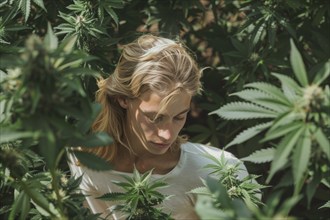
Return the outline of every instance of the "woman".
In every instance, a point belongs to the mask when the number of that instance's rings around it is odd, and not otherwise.
[[[209,172],[202,167],[213,162],[202,155],[208,153],[219,158],[222,153],[219,149],[185,141],[179,134],[185,123],[190,107],[191,98],[201,90],[200,76],[201,72],[195,61],[183,45],[172,40],[146,34],[123,48],[122,55],[114,72],[106,79],[100,81],[96,99],[102,106],[102,110],[93,125],[93,132],[106,131],[114,138],[114,145],[97,149],[93,153],[108,160],[114,167],[112,171],[100,172],[92,171],[83,166],[78,166],[74,163],[70,164],[71,171],[75,176],[83,175],[81,188],[87,196],[87,204],[94,213],[102,213],[103,216],[107,216],[113,203],[95,199],[105,193],[122,191],[111,181],[118,180],[123,181],[119,174],[132,175],[134,165],[141,174],[153,168],[153,179],[162,178],[170,186],[159,191],[164,194],[173,196],[162,204],[164,211],[170,213],[174,219],[199,219],[194,210],[195,196],[186,192],[203,185],[201,179],[206,178]],[[239,162],[230,154],[225,152],[225,157],[232,163]],[[240,176],[248,175],[244,169]],[[120,218],[120,215],[113,214],[114,219]]]

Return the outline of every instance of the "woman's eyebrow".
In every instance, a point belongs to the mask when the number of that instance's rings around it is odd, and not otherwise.
[[[176,116],[179,115],[189,112],[191,109],[190,107],[186,109],[176,115]]]
[[[159,113],[155,111],[149,111],[147,110],[145,111],[141,109],[139,110],[145,115],[150,117],[155,116]],[[192,109],[190,107],[186,109],[175,115],[177,116],[188,112]],[[159,116],[163,116],[163,114],[159,114]]]

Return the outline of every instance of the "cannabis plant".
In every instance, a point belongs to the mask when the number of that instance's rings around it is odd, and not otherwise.
[[[60,45],[49,24],[47,34],[43,39],[33,34],[26,42],[26,46],[20,50],[15,59],[10,56],[3,56],[1,60],[2,72],[0,86],[0,100],[1,112],[0,123],[1,129],[0,150],[1,154],[0,161],[1,193],[8,196],[8,206],[0,211],[11,219],[19,218],[23,219],[35,217],[39,219],[43,218],[62,219],[83,219],[88,216],[89,211],[81,206],[84,197],[76,193],[80,181],[66,180],[67,171],[62,171],[62,162],[65,158],[66,148],[84,145],[88,147],[108,145],[112,141],[110,137],[103,133],[88,135],[88,130],[100,107],[92,103],[87,97],[82,80],[84,76],[98,74],[82,65],[94,58],[82,52],[75,49],[76,37],[66,38]],[[99,163],[92,163],[91,168],[98,169],[108,169],[107,163],[99,159]],[[84,154],[79,154],[78,158],[84,161],[88,160]],[[89,160],[93,162],[94,157],[90,155]]]
[[[196,210],[199,216],[202,220],[217,219],[231,220],[235,220],[239,219],[243,220],[247,219],[262,220],[268,219],[269,220],[278,220],[283,219],[292,220],[297,219],[291,216],[288,216],[288,211],[300,200],[296,196],[289,199],[281,204],[280,193],[276,194],[272,197],[267,200],[265,205],[260,206],[256,206],[255,203],[250,200],[249,196],[245,197],[244,200],[240,198],[230,196],[225,186],[214,178],[207,178],[205,182],[206,189],[207,193],[198,193],[197,201],[196,206]]]
[[[239,101],[227,104],[210,114],[217,114],[224,119],[231,120],[262,119],[262,123],[258,124],[239,133],[226,147],[242,143],[259,134],[265,135],[261,142],[275,147],[259,150],[242,160],[258,163],[271,162],[271,166],[267,181],[269,183],[273,176],[283,170],[288,174],[283,181],[289,182],[294,185],[294,196],[298,195],[305,185],[309,203],[318,184],[322,183],[325,187],[329,187],[329,181],[326,174],[329,173],[330,157],[329,138],[330,119],[329,115],[330,101],[330,91],[328,85],[323,86],[324,82],[328,79],[330,72],[330,62],[328,61],[320,64],[311,70],[309,75],[315,75],[313,82],[309,78],[302,57],[291,39],[291,47],[290,60],[293,72],[298,82],[285,75],[277,73],[271,74],[281,82],[281,89],[269,83],[260,82],[250,83],[245,85],[245,90],[232,94],[247,101],[243,103]],[[291,170],[285,169],[289,167]],[[293,180],[289,177],[293,176]]]
[[[169,197],[162,194],[157,191],[160,188],[166,187],[168,185],[161,180],[151,180],[152,170],[149,171],[141,175],[135,167],[134,169],[132,177],[124,175],[121,176],[127,181],[113,181],[113,183],[117,185],[123,189],[123,192],[115,192],[107,193],[98,198],[107,201],[122,201],[121,203],[112,207],[112,212],[119,211],[128,215],[127,216],[126,219],[130,220],[161,219],[171,219],[170,215],[161,211],[161,209],[156,207]]]
[[[207,219],[207,215],[210,219],[211,218],[209,210],[205,208],[202,201],[210,200],[211,205],[215,210],[211,211],[211,213],[216,212],[217,218],[223,217],[227,215],[225,211],[227,204],[236,201],[240,203],[244,201],[257,207],[264,204],[261,201],[261,189],[266,187],[257,183],[256,180],[259,176],[250,174],[240,180],[239,173],[244,172],[244,170],[242,167],[242,162],[238,162],[233,164],[226,160],[222,152],[220,159],[208,154],[204,156],[208,158],[214,162],[209,164],[203,168],[212,170],[209,179],[203,181],[205,187],[199,187],[194,189],[189,192],[194,193],[198,195],[198,203],[196,207],[197,211],[203,218]],[[213,188],[210,188],[210,183],[219,187],[224,191],[221,194],[221,195],[213,194]],[[221,201],[217,199],[217,195],[221,197],[224,193],[227,198],[228,196],[228,200],[225,205],[223,200]]]

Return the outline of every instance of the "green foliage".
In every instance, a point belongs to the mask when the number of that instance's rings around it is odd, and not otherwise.
[[[226,211],[232,216],[251,216],[255,219],[267,218],[272,219],[291,216],[307,219],[328,219],[329,157],[329,82],[330,35],[329,28],[330,2],[322,0],[249,0],[245,1],[151,0],[147,1],[133,0],[80,0],[62,1],[40,0],[5,0],[0,3],[0,73],[1,89],[0,93],[1,165],[1,198],[9,198],[1,206],[1,218],[20,218],[14,214],[20,212],[21,218],[37,216],[33,219],[50,218],[34,203],[27,203],[29,196],[18,183],[26,176],[46,172],[45,176],[58,177],[57,170],[68,170],[62,159],[67,146],[77,146],[85,142],[90,147],[109,144],[112,139],[103,134],[89,135],[88,130],[100,107],[92,102],[96,88],[95,77],[111,74],[120,55],[121,45],[144,33],[151,33],[180,38],[194,52],[201,67],[206,67],[202,79],[204,87],[203,94],[193,100],[191,113],[184,132],[194,141],[211,144],[217,147],[225,146],[237,156],[247,162],[248,169],[259,175],[258,182],[266,182],[266,173],[270,174],[267,179],[272,187],[263,189],[263,201],[266,205],[256,211],[250,206],[240,209],[242,201],[226,206]],[[78,209],[60,208],[61,201],[71,201],[73,194],[68,193],[64,199],[58,196],[56,201],[45,196],[54,206],[48,211],[72,218]],[[102,169],[106,163],[88,163],[97,159],[80,151],[80,160],[96,169]],[[226,116],[230,121],[207,113],[216,111],[220,106],[227,106]],[[93,218],[83,211],[78,211],[77,219]],[[58,38],[51,35],[46,36],[49,23]],[[218,183],[212,185],[212,194],[219,194]],[[69,203],[75,207],[82,207],[79,201]],[[44,192],[43,185],[38,184],[38,191]],[[212,213],[219,218],[216,206]],[[244,117],[248,120],[231,120]]]
[[[246,207],[245,203],[255,206],[264,205],[261,201],[261,189],[267,187],[255,182],[258,176],[250,174],[240,180],[239,174],[244,172],[244,170],[241,163],[229,164],[229,161],[225,159],[223,152],[220,158],[217,158],[211,155],[204,155],[214,162],[203,167],[212,170],[211,174],[212,178],[203,181],[205,186],[191,190],[190,192],[199,195],[198,203],[196,209],[198,213],[203,219],[214,218],[224,218],[228,215],[232,215],[232,218],[243,217],[252,217],[244,214],[247,211],[242,211]],[[235,213],[228,214],[226,211],[228,204],[242,205],[243,209]],[[218,188],[215,190],[220,190],[221,196],[214,192],[215,188]],[[211,203],[211,205],[206,205],[203,203]],[[214,216],[210,216],[210,213],[214,213]],[[245,216],[238,216],[242,214]],[[211,182],[212,186],[209,186]],[[230,210],[231,213],[234,210]]]
[[[265,205],[260,207],[256,206],[249,198],[249,196],[245,196],[244,201],[240,198],[232,198],[223,184],[216,180],[212,178],[208,178],[205,183],[206,188],[209,194],[213,196],[203,194],[199,194],[196,206],[196,210],[201,219],[224,219],[228,220],[245,219],[254,219],[258,220],[269,219],[287,219],[292,220],[297,219],[292,216],[288,216],[288,211],[299,201],[300,197],[293,197],[288,200],[282,204],[279,204],[281,193],[278,193],[273,197],[267,200]],[[219,208],[219,203],[221,205]]]
[[[43,0],[18,0],[20,1],[16,1],[13,3],[14,1],[8,1],[10,5],[12,5],[24,15],[24,18],[25,22],[28,20],[31,12],[32,7],[35,5],[41,8],[46,11]]]
[[[8,218],[14,220],[19,213],[20,219],[32,218],[77,219],[83,219],[88,215],[92,216],[86,208],[80,208],[85,196],[77,194],[77,190],[80,180],[74,181],[71,177],[68,181],[64,172],[59,170],[59,167],[67,146],[80,146],[75,144],[87,143],[86,147],[91,147],[108,145],[113,140],[104,134],[96,134],[92,136],[86,136],[86,129],[77,126],[86,117],[90,117],[98,108],[88,99],[81,78],[91,74],[95,76],[95,72],[81,67],[82,64],[94,58],[74,49],[76,38],[70,37],[60,43],[48,25],[48,31],[43,40],[33,35],[27,40],[25,49],[21,51],[16,60],[4,63],[7,73],[1,80],[1,103],[3,107],[2,111],[1,130],[6,135],[4,139],[1,138],[1,184],[8,189],[13,201],[11,209],[3,209],[3,213],[9,211]],[[43,171],[36,173],[36,168]],[[45,170],[39,168],[44,166]]]
[[[126,176],[122,177],[127,181],[114,181],[114,183],[122,188],[124,192],[113,192],[102,195],[99,199],[110,201],[122,201],[121,203],[112,207],[112,211],[119,211],[127,214],[126,219],[138,220],[149,219],[172,219],[169,214],[162,212],[160,208],[153,207],[161,204],[167,197],[157,191],[160,188],[167,187],[166,183],[159,180],[155,180],[151,181],[152,170],[149,171],[141,175],[135,167],[134,169],[132,177]]]
[[[249,102],[237,102],[228,104],[213,112],[224,118],[233,120],[238,119],[268,118],[272,119],[272,121],[258,125],[243,131],[231,142],[227,146],[241,143],[256,135],[262,131],[268,129],[264,137],[261,142],[266,142],[279,140],[275,152],[271,149],[256,152],[245,159],[256,163],[272,161],[270,171],[267,181],[268,183],[275,174],[286,167],[290,167],[292,169],[287,171],[293,174],[294,195],[298,195],[306,180],[313,181],[313,176],[310,172],[320,172],[312,167],[311,161],[317,161],[322,166],[329,167],[330,158],[329,155],[329,142],[326,138],[325,133],[330,126],[330,118],[328,112],[330,106],[329,86],[323,88],[317,85],[309,83],[306,72],[305,67],[300,54],[291,40],[291,53],[290,58],[291,64],[294,74],[298,80],[299,84],[290,78],[280,74],[272,74],[281,81],[282,91],[274,88],[269,84],[248,84],[244,87],[255,89],[248,89],[233,94]],[[316,74],[319,78],[325,80],[330,73],[330,61],[324,63],[320,72]],[[320,171],[324,181],[329,169],[327,168],[324,172]],[[265,157],[271,159],[264,159],[259,157]],[[318,154],[312,153],[312,149]],[[320,86],[323,82],[318,81]]]

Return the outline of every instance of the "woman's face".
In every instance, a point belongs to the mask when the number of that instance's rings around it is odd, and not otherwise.
[[[178,134],[185,124],[187,114],[190,109],[191,96],[184,92],[174,96],[166,108],[165,112],[157,115],[161,107],[160,104],[164,97],[154,92],[148,91],[143,94],[139,99],[127,100],[125,104],[127,111],[127,120],[128,136],[129,142],[134,152],[141,156],[150,154],[157,155],[163,154],[167,151],[177,138]]]

